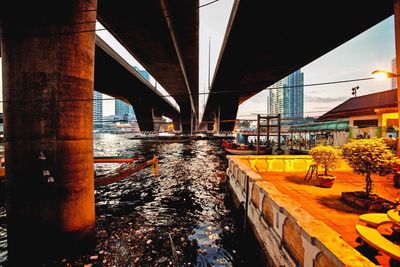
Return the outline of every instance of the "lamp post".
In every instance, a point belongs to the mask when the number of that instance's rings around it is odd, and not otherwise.
[[[399,89],[400,81],[400,75],[390,72],[382,70],[376,70],[372,72],[372,76],[375,78],[379,79],[388,78],[396,78],[397,80],[397,104],[398,122],[398,126],[400,126],[400,87]],[[399,157],[400,159],[400,141],[399,134],[400,136],[400,131],[397,131],[397,157]],[[399,46],[398,50],[399,52],[398,57],[396,57],[396,61],[397,63],[398,62],[397,58],[400,57],[400,42],[398,44],[396,41],[396,46]],[[398,12],[400,16],[400,3],[399,4],[398,8],[399,10]],[[399,71],[400,67],[400,66],[396,63],[397,64],[397,68]],[[397,4],[400,0],[398,0],[396,1]],[[400,35],[400,32],[397,33]]]

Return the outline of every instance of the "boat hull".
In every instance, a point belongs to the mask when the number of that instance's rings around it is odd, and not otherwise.
[[[238,155],[257,155],[257,150],[243,149],[239,149],[225,148],[226,151],[231,154]],[[265,151],[260,150],[259,155],[264,155],[266,154]]]

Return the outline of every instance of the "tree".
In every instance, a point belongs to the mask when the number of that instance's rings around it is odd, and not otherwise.
[[[371,174],[378,174],[382,176],[395,172],[396,158],[383,140],[384,139],[357,139],[359,140],[354,140],[343,146],[342,150],[342,154],[352,168],[355,173],[365,175],[366,181],[365,196],[369,197],[372,191],[372,183]]]
[[[331,146],[324,146],[320,145],[315,147],[310,150],[310,154],[313,158],[316,164],[318,165],[322,165],[324,168],[324,175],[327,176],[328,174],[328,170],[332,170],[335,169],[338,162],[340,158],[340,150],[335,148]]]

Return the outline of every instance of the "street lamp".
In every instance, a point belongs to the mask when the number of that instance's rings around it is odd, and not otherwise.
[[[397,78],[397,102],[398,108],[397,106],[398,118],[398,126],[400,126],[400,87],[399,89],[400,81],[400,75],[390,72],[382,70],[376,70],[372,72],[372,76],[375,78],[379,79],[388,78]],[[397,132],[397,157],[399,157],[400,158],[400,133],[398,130]],[[396,66],[399,67],[399,65]]]
[[[400,76],[394,73],[382,70],[376,70],[372,72],[373,79],[374,78],[378,79],[391,78],[396,78]]]

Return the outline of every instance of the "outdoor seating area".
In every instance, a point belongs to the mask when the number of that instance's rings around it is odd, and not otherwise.
[[[397,211],[392,210],[387,213],[366,211],[349,205],[341,200],[342,192],[362,191],[365,187],[365,175],[355,174],[345,161],[339,160],[335,171],[330,171],[331,175],[335,176],[335,184],[330,188],[321,187],[317,181],[317,175],[306,175],[315,164],[311,156],[305,156],[246,156],[238,157],[239,161],[250,167],[253,172],[261,176],[263,180],[270,182],[282,193],[295,201],[306,211],[315,218],[321,221],[338,233],[343,240],[370,260],[375,264],[383,266],[400,266],[400,253],[399,236],[388,240],[387,236],[392,236],[392,228],[397,229],[395,225],[400,219]],[[374,182],[374,192],[380,197],[393,202],[400,197],[399,190],[393,183],[393,174],[385,176],[372,175],[371,177]],[[324,173],[320,165],[319,173]],[[369,249],[364,249],[367,243]]]
[[[289,173],[275,172],[267,172],[261,173],[262,178],[276,186],[279,191],[287,195],[300,204],[300,206],[317,219],[325,223],[342,236],[340,237],[354,248],[358,248],[361,244],[356,241],[360,233],[356,231],[356,226],[362,221],[374,227],[368,227],[367,232],[362,228],[361,232],[368,241],[366,243],[376,241],[382,248],[382,253],[380,253],[373,257],[376,264],[384,266],[395,266],[390,263],[390,256],[395,260],[400,260],[394,256],[400,253],[398,245],[388,245],[393,244],[381,235],[376,235],[377,227],[384,223],[392,223],[387,214],[379,215],[375,213],[371,215],[360,210],[354,208],[341,201],[341,192],[362,190],[364,183],[364,176],[355,174],[350,171],[338,171],[333,173],[336,177],[335,183],[332,188],[325,188],[317,186],[315,178],[309,182],[304,181],[305,172],[293,172]],[[394,200],[398,196],[398,190],[393,185],[392,178],[388,176],[384,177],[377,176],[372,179],[375,181],[375,190],[380,196],[389,200]],[[375,236],[370,236],[371,232]],[[387,250],[387,254],[383,253]],[[389,251],[392,254],[388,255]]]
[[[391,258],[397,261],[400,261],[400,245],[392,241],[387,238],[379,231],[377,229],[366,226],[360,225],[356,225],[356,230],[360,237],[365,242],[370,246],[378,251],[383,253],[387,255]]]

